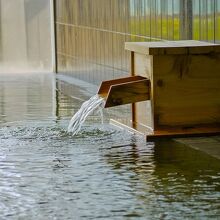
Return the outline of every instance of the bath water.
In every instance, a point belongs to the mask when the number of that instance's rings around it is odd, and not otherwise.
[[[66,130],[74,109],[75,113],[80,107],[83,100],[88,100],[91,94],[78,86],[69,84],[55,78],[54,74],[14,74],[0,75],[0,220],[35,219],[45,220],[56,219],[71,220],[86,219],[121,220],[125,219],[134,220],[174,219],[178,220],[187,219],[220,219],[220,165],[219,160],[204,153],[173,141],[147,143],[142,136],[135,135],[114,127],[107,123],[109,113],[113,117],[129,117],[129,112],[121,108],[104,111],[104,125],[100,124],[100,116],[94,114],[87,118],[79,133],[74,137]],[[71,98],[72,94],[79,99]],[[207,148],[211,146],[207,140]]]

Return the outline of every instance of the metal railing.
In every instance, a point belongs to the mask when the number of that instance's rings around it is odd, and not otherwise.
[[[191,39],[215,42],[220,42],[220,28],[218,28],[220,21],[220,0],[104,0],[56,0],[57,60],[58,71],[96,84],[103,80],[110,79],[127,75],[129,71],[129,55],[124,49],[124,42],[129,41],[150,41]]]

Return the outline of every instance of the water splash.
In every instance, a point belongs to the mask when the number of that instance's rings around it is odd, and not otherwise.
[[[101,115],[102,121],[103,123],[103,116],[102,111],[104,104],[104,99],[98,95],[95,95],[92,97],[87,101],[83,103],[81,107],[75,115],[74,113],[74,115],[70,121],[68,128],[68,132],[72,132],[73,135],[76,135],[80,130],[82,125],[85,121],[88,116],[88,115],[92,114],[95,110],[98,110],[99,111]]]

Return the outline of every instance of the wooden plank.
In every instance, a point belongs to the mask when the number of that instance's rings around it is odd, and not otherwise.
[[[139,76],[130,76],[132,77],[128,77],[120,78],[112,80],[104,81],[102,82],[98,91],[98,94],[101,96],[106,96],[106,93],[107,95],[109,91],[111,86],[123,83],[133,82],[139,80],[145,79],[145,77]]]
[[[208,54],[214,52],[216,52],[220,50],[220,45],[211,43],[191,40],[187,41],[170,41],[150,42],[126,42],[125,45],[125,49],[136,52],[137,53],[148,55],[172,55],[177,54],[175,55],[192,54]]]
[[[175,131],[173,134],[169,133],[165,134],[161,134],[147,135],[146,137],[146,141],[149,142],[159,141],[159,140],[171,138],[173,139],[174,138],[182,138],[199,137],[207,137],[216,136],[220,135],[220,131],[215,131],[217,132],[213,132],[205,133],[207,132],[202,133],[204,132],[198,133],[200,132],[196,133],[190,133],[186,134],[182,133],[183,134],[179,133],[175,133]]]
[[[218,125],[212,125],[208,126],[197,126],[193,128],[184,129],[178,128],[180,129],[174,128],[170,128],[166,127],[159,129],[151,134],[147,134],[146,137],[147,141],[156,141],[161,139],[174,138],[193,137],[204,137],[220,135],[220,126]]]
[[[136,53],[135,52],[133,60],[134,58],[134,74],[151,79],[153,78],[153,68],[152,70],[153,62],[153,56],[147,56],[142,54]]]
[[[203,41],[191,40],[182,40],[178,41],[169,41],[167,42],[173,45],[175,45],[175,44],[179,46],[184,46],[188,47],[193,46],[201,47],[206,46],[211,46],[216,45],[216,44],[208,42]]]
[[[111,86],[108,94],[106,98],[105,108],[110,107],[121,105],[143,101],[151,99],[150,98],[150,80],[148,79],[137,80],[139,81],[122,83],[114,85]]]
[[[169,44],[165,42],[126,42],[125,45],[125,49],[131,51],[133,51],[137,53],[148,55],[152,55],[167,54],[173,53],[176,54],[187,54],[187,51],[185,47]]]
[[[153,70],[154,68],[153,85],[154,90],[153,94],[154,114],[154,119],[155,129],[162,125],[179,126],[201,124],[205,124],[220,123],[220,64],[220,55],[191,55],[189,56],[185,55],[178,56],[170,55],[168,56],[155,56],[154,59]]]
[[[134,61],[134,56],[135,54],[132,50],[130,53],[130,70],[131,76],[135,76],[135,65],[134,67],[135,62]],[[136,117],[136,103],[132,103],[131,105],[132,117],[132,122],[136,122],[137,118]]]
[[[193,46],[188,48],[188,54],[206,54],[215,53],[215,48],[219,47],[217,45],[215,46],[206,46],[208,45],[204,46],[200,47],[202,46]]]
[[[149,99],[148,101],[140,102],[134,104],[135,106],[135,108],[132,113],[134,115],[135,113],[135,120],[132,121],[134,122],[140,122],[146,126],[154,128],[153,121],[153,110],[152,112],[153,107],[152,103]],[[136,53],[134,55],[134,73],[138,74],[151,80],[152,83],[153,81],[153,56],[148,55],[148,56],[142,54]],[[153,96],[153,86],[151,86],[151,92],[150,90],[151,99]]]
[[[140,135],[145,135],[149,134],[148,135],[153,133],[153,130],[149,127],[147,127],[143,125],[136,123],[133,122],[129,119],[122,119],[120,118],[116,120],[114,119],[110,119],[110,124],[111,124],[118,127],[129,131],[129,132],[136,133]]]

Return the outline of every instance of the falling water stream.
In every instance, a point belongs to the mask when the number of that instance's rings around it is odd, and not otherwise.
[[[103,115],[102,110],[104,103],[104,99],[101,97],[97,95],[95,95],[88,100],[89,101],[84,102],[79,110],[74,115],[70,121],[68,128],[68,132],[72,132],[73,135],[76,135],[80,130],[87,117],[91,114],[98,109],[99,113],[100,111],[102,121],[103,123]]]

